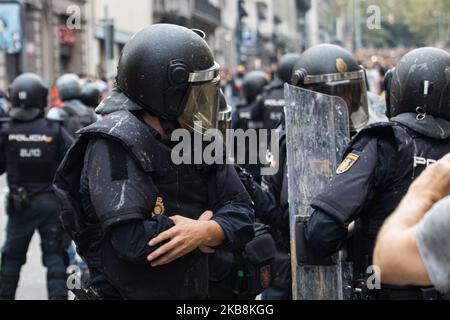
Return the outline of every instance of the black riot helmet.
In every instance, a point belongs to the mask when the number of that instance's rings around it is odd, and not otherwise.
[[[339,46],[328,44],[321,44],[313,47],[304,52],[300,57],[294,68],[291,84],[310,90],[329,95],[341,97],[346,103],[349,109],[351,124],[351,131],[357,131],[363,128],[367,123],[369,119],[367,91],[366,77],[365,70],[358,63],[349,51]]]
[[[443,50],[435,48],[427,47],[414,50],[404,56],[394,70],[387,71],[386,80],[386,94],[388,117],[392,118],[401,114],[410,113],[416,114],[417,121],[423,121],[428,115],[450,121],[450,54]]]
[[[80,78],[75,74],[66,74],[57,79],[56,86],[59,96],[62,101],[64,101],[76,99],[80,99],[81,95],[81,89]]]
[[[11,118],[21,121],[31,121],[44,114],[44,109],[47,105],[48,93],[48,89],[44,84],[42,79],[38,75],[31,73],[26,73],[17,77],[13,82],[9,89],[9,98],[12,104],[12,108],[9,113]]]
[[[300,58],[300,54],[290,53],[283,56],[280,61],[279,64],[277,72],[277,77],[282,81],[285,83],[290,83],[290,82],[292,78],[292,73],[293,69]]]
[[[261,71],[253,71],[246,74],[243,80],[242,87],[242,93],[247,102],[247,103],[251,103],[256,100],[259,95],[263,92],[265,86],[267,86],[269,82],[265,73]]]
[[[93,84],[89,83],[86,83],[82,88],[81,95],[81,99],[82,103],[89,107],[93,108],[97,108],[100,102],[101,93],[98,87]]]
[[[215,61],[211,50],[204,39],[204,34],[180,26],[167,24],[155,24],[136,33],[124,48],[119,63],[117,81],[117,88],[138,105],[151,114],[167,121],[178,121],[190,127],[196,122],[201,121],[204,128],[217,128],[217,123],[220,83],[220,67]]]

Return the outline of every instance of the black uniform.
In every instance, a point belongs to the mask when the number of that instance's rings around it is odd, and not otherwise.
[[[288,191],[287,159],[286,148],[286,137],[284,132],[280,132],[280,146],[279,169],[276,175],[263,177],[262,188],[255,184],[253,186],[252,198],[255,204],[255,214],[258,219],[269,226],[277,247],[277,252],[272,267],[272,279],[271,288],[263,294],[263,298],[267,300],[292,300],[290,242],[289,214]]]
[[[257,130],[264,129],[264,124],[260,115],[260,100],[254,102],[247,105],[241,105],[237,106],[237,109],[233,116],[232,128],[236,130],[240,129],[245,132],[250,129],[251,130]],[[241,166],[251,173],[257,183],[260,184],[262,179],[261,174],[261,169],[263,166],[259,158],[259,148],[257,155],[257,163],[251,163],[250,150],[250,141],[246,141],[244,146],[238,145],[236,142],[235,147],[235,156],[237,155],[238,150],[245,150],[245,164],[240,163]],[[260,144],[259,136],[257,136],[257,143]],[[245,147],[245,149],[241,148]]]
[[[87,107],[81,100],[86,97],[90,98],[92,92],[85,92],[84,97],[79,77],[74,74],[65,74],[58,79],[56,83],[60,99],[63,101],[63,107],[53,108],[48,113],[47,117],[54,120],[62,121],[68,132],[74,137],[76,137],[76,132],[81,129],[97,121],[97,117],[94,111],[91,107]]]
[[[300,57],[298,54],[287,54],[281,58],[276,77],[269,85],[265,87],[261,97],[259,109],[261,118],[263,123],[263,128],[269,130],[269,141],[270,139],[270,130],[277,129],[279,136],[279,155],[278,164],[279,170],[274,176],[264,176],[262,183],[263,189],[256,185],[253,186],[252,197],[255,203],[255,211],[256,217],[266,224],[270,226],[272,235],[276,242],[277,252],[272,267],[272,280],[271,287],[263,293],[262,298],[265,300],[292,300],[290,244],[289,213],[288,196],[288,185],[286,143],[286,138],[283,126],[284,110],[285,105],[284,84],[290,82],[294,66]]]
[[[238,106],[233,118],[232,126],[234,130],[242,129],[246,134],[248,130],[252,130],[256,131],[257,143],[257,148],[251,144],[256,142],[254,141],[246,141],[244,145],[239,145],[237,140],[235,143],[235,158],[237,157],[238,164],[251,173],[256,182],[261,183],[261,168],[265,165],[264,161],[261,161],[259,153],[266,148],[259,138],[259,130],[264,128],[264,124],[260,106],[260,96],[264,88],[268,83],[266,75],[260,71],[253,71],[245,75],[241,89],[242,94],[245,98],[245,102]],[[238,152],[245,150],[245,162],[242,163]]]
[[[412,182],[420,175],[427,165],[438,160],[450,152],[450,139],[440,139],[430,138],[418,133],[399,123],[387,123],[370,126],[357,135],[345,153],[345,159],[328,189],[313,201],[312,206],[316,210],[308,223],[306,235],[308,242],[309,251],[318,256],[325,257],[330,256],[341,248],[346,239],[348,226],[351,222],[356,221],[356,227],[352,242],[354,269],[354,282],[367,280],[367,268],[372,265],[372,256],[377,235],[384,221],[395,209],[408,190]]]
[[[290,83],[292,76],[293,69],[301,56],[295,53],[288,53],[280,59],[278,68],[275,79],[266,87],[262,95],[261,104],[262,116],[264,124],[264,128],[271,130],[277,128],[284,115],[285,100],[284,89],[285,83]]]
[[[276,129],[282,119],[284,112],[285,103],[284,92],[284,83],[280,80],[276,79],[266,87],[262,94],[260,104],[261,112],[261,116],[263,123],[263,127],[269,130]]]
[[[148,246],[148,242],[159,234],[174,226],[169,217],[177,214],[196,220],[207,210],[212,210],[215,214],[213,219],[224,229],[228,241],[221,249],[232,251],[241,247],[253,237],[253,215],[250,198],[241,184],[233,167],[220,165],[207,167],[186,165],[174,166],[171,160],[171,147],[161,140],[157,133],[136,116],[127,111],[119,111],[80,132],[81,136],[69,153],[59,171],[55,185],[62,204],[62,219],[67,230],[79,230],[72,233],[81,255],[87,262],[92,274],[91,285],[107,298],[140,299],[205,299],[208,292],[208,257],[198,250],[165,266],[152,269],[146,257],[156,249]],[[76,216],[82,221],[82,226],[73,222],[73,201],[83,203]]]
[[[0,136],[0,148],[4,151],[0,153],[0,173],[8,173],[9,195],[7,201],[8,220],[6,242],[2,251],[1,278],[0,299],[13,299],[16,291],[22,265],[25,263],[28,246],[36,229],[40,232],[44,266],[48,268],[47,278],[48,294],[50,299],[67,299],[67,290],[65,278],[65,254],[62,241],[63,230],[58,219],[58,208],[56,200],[53,194],[52,181],[58,165],[62,159],[72,143],[72,139],[62,127],[61,123],[39,117],[30,121],[23,121],[9,120],[1,123]]]
[[[97,121],[97,116],[92,108],[85,106],[80,100],[76,99],[72,99],[64,101],[64,105],[61,107],[51,109],[48,115],[48,118],[56,120],[63,122],[66,129],[73,137],[76,137],[76,132],[81,129],[88,126],[93,123]]]

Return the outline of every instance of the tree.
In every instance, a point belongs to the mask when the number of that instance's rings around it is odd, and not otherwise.
[[[363,36],[363,45],[367,47],[373,47],[420,46],[428,45],[433,46],[440,42],[450,46],[449,32],[450,30],[450,1],[446,0],[361,0],[360,3],[362,38]],[[343,16],[352,17],[354,14],[354,0],[347,1],[341,0],[333,0],[332,7],[337,16]],[[381,28],[377,29],[368,29],[366,22],[369,17],[366,11],[368,7],[373,5],[378,6],[381,14]],[[350,26],[350,31],[355,32],[351,17],[347,22]]]

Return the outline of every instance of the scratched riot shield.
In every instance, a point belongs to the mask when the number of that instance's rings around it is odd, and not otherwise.
[[[310,204],[314,198],[324,191],[334,174],[342,158],[343,153],[350,140],[349,112],[345,101],[338,97],[326,95],[297,87],[285,85],[286,109],[286,122],[290,217],[291,223],[291,237],[293,297],[297,300],[343,300],[348,296],[350,289],[348,285],[350,271],[344,262],[343,251],[337,254],[326,262],[313,262],[308,257],[303,231],[304,224],[309,218],[313,212]]]
[[[369,121],[368,125],[376,123],[384,122],[388,122],[389,120],[386,115],[386,103],[385,99],[371,92],[368,92],[367,97],[368,95],[369,111]]]

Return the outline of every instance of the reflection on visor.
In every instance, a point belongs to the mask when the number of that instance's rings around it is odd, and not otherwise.
[[[202,134],[209,129],[217,129],[219,112],[220,77],[219,76],[212,80],[212,81],[199,84],[192,84],[189,90],[189,92],[184,113],[179,119],[180,124],[181,124],[193,131],[198,129],[197,128],[199,124],[201,127]],[[197,126],[194,124],[198,122]]]
[[[219,121],[231,121],[232,117],[232,107],[228,105],[226,110],[221,110],[219,114]]]
[[[366,85],[364,80],[346,80],[342,81],[339,81],[308,85],[307,88],[310,90],[333,96],[337,96],[343,99],[346,103],[348,107],[351,121],[351,131],[358,131],[366,125],[369,119],[367,89]]]
[[[197,71],[189,74],[189,82],[192,83],[207,82],[212,81],[217,77],[219,76],[220,70],[220,65],[216,62],[210,69],[201,71]]]
[[[227,130],[230,130],[232,126],[232,109],[229,105],[226,110],[224,110],[220,111],[219,116],[218,128],[221,132],[224,138],[225,137],[227,136]]]

